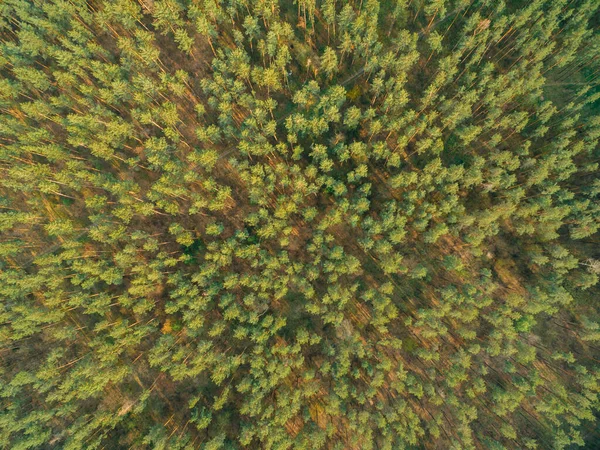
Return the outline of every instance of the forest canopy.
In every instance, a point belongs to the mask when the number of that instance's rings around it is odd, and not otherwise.
[[[600,234],[600,108],[600,1],[590,0],[4,0],[0,2],[0,449],[59,449],[486,450],[597,448],[600,382]]]

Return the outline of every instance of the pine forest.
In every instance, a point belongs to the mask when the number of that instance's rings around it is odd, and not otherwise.
[[[1,0],[0,5],[0,449],[313,450],[592,450],[600,447],[600,0]]]

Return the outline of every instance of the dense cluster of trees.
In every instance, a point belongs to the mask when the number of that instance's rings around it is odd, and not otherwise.
[[[0,448],[19,450],[38,448],[97,449],[561,449],[594,441],[600,389],[599,243],[600,211],[598,82],[600,45],[598,0],[3,0],[0,4]]]

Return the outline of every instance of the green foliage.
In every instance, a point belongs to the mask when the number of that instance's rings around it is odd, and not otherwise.
[[[158,0],[34,1],[8,0],[0,4],[0,332],[0,447],[9,449],[57,448],[250,449],[563,449],[595,444],[600,390],[598,288],[599,177],[598,1],[586,0],[491,1],[487,0],[219,1]]]

